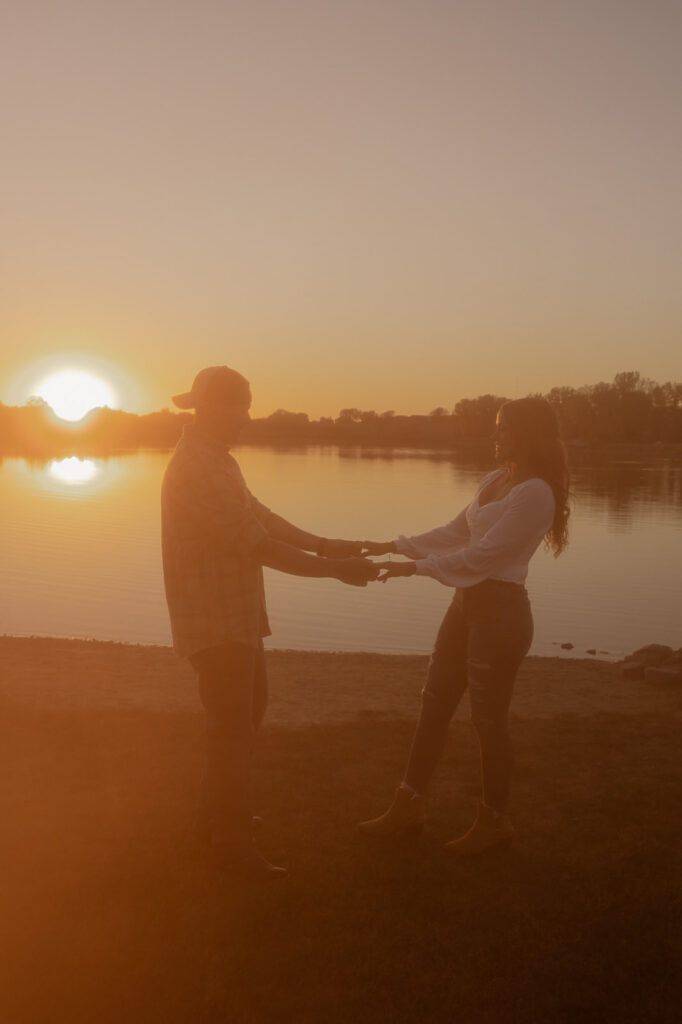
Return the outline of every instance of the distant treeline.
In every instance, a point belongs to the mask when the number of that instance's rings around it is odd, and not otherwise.
[[[392,410],[381,412],[342,408],[337,418],[327,417],[312,421],[306,413],[295,413],[280,409],[265,418],[255,419],[246,429],[239,443],[373,445],[443,448],[488,440],[494,428],[496,413],[506,398],[488,394],[458,401],[453,410],[437,407],[428,415],[400,415]],[[586,443],[614,443],[682,442],[682,383],[658,384],[633,371],[618,373],[612,383],[600,383],[579,388],[556,387],[544,396],[556,408],[565,440]],[[143,449],[170,449],[175,445],[192,414],[164,410],[142,416],[106,408],[93,410],[75,425],[59,420],[43,401],[35,398],[23,407],[0,406],[0,454],[41,458],[65,453],[102,454]]]

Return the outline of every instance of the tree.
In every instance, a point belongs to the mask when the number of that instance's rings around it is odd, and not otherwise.
[[[643,381],[638,371],[625,371],[617,374],[614,378],[613,385],[617,393],[621,395],[634,392],[642,389]]]
[[[362,415],[361,409],[353,408],[345,408],[340,410],[338,419],[346,422],[360,422]]]
[[[500,408],[508,399],[489,394],[485,394],[474,399],[462,399],[455,404],[454,414],[460,421],[461,432],[463,436],[482,438],[489,438],[494,428],[497,414]]]
[[[560,404],[575,396],[578,392],[573,387],[554,387],[544,396],[551,404],[556,405]]]

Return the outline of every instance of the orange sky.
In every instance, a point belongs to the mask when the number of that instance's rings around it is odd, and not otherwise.
[[[571,0],[461,0],[338,0],[252,0],[248,3],[164,0],[25,0],[4,13],[0,60],[3,147],[0,402],[22,403],[46,368],[77,365],[105,374],[118,391],[123,407],[139,412],[165,407],[203,365],[227,362],[253,380],[256,416],[282,407],[319,416],[347,406],[418,413],[487,391],[513,396],[562,384],[592,383],[629,368],[659,380],[682,379],[680,259],[680,5],[666,0]]]

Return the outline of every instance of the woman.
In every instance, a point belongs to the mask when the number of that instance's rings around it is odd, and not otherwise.
[[[465,835],[446,844],[446,851],[459,855],[474,854],[511,840],[513,830],[507,814],[513,756],[508,727],[508,714],[516,673],[532,642],[533,623],[525,585],[529,561],[544,538],[557,557],[567,545],[568,479],[566,456],[553,409],[543,398],[525,398],[505,403],[498,412],[495,445],[496,460],[505,466],[484,477],[470,505],[448,524],[423,534],[385,543],[366,542],[364,551],[372,556],[393,552],[408,556],[410,562],[379,562],[382,582],[397,576],[424,575],[457,589],[437,636],[422,697],[422,708],[405,775],[389,810],[379,818],[361,823],[358,828],[368,835],[387,836],[420,831],[424,819],[423,795],[444,746],[450,720],[465,690],[469,688],[472,718],[481,748],[482,798],[474,824]]]

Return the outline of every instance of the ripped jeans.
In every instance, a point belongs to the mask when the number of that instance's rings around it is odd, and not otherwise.
[[[524,585],[494,580],[486,580],[476,586],[458,589],[440,627],[430,661],[426,683],[422,693],[422,709],[409,758],[405,782],[419,793],[424,792],[445,745],[449,723],[465,690],[469,689],[472,721],[477,732],[480,746],[483,802],[502,813],[508,804],[513,761],[513,751],[508,728],[508,712],[517,671],[531,644],[533,633],[533,622],[527,593]]]

